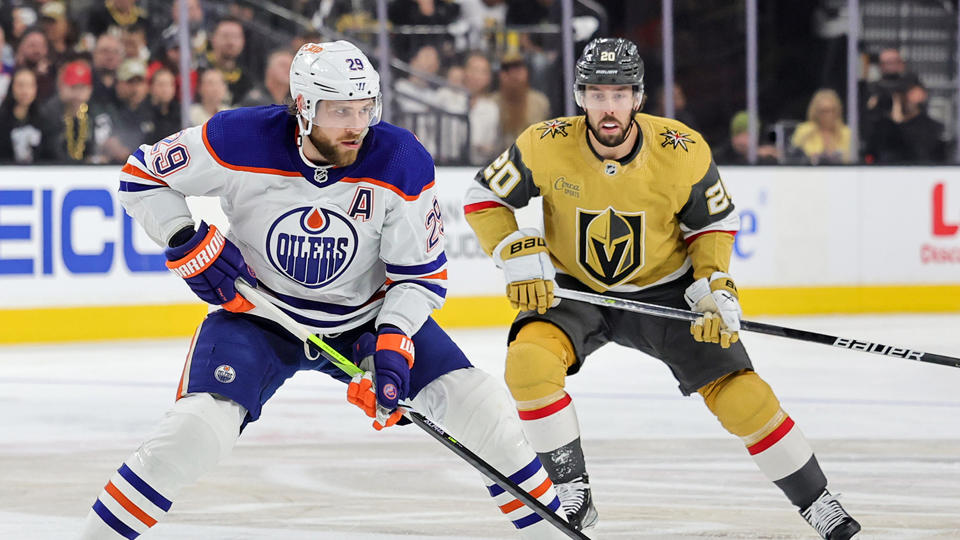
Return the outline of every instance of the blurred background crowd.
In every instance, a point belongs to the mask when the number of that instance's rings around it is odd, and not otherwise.
[[[305,42],[350,38],[373,60],[390,57],[387,89],[386,120],[414,131],[442,165],[480,165],[503,150],[527,125],[565,113],[560,0],[387,0],[386,13],[389,51],[382,57],[377,0],[0,0],[0,164],[83,163],[122,163],[140,144],[153,142],[229,108],[287,102],[289,66],[294,52]],[[757,162],[763,164],[931,164],[956,162],[957,100],[957,0],[861,0],[858,52],[859,103],[846,104],[847,46],[845,0],[800,0],[788,2],[759,2],[758,68],[759,124]],[[707,137],[718,163],[746,163],[750,138],[746,111],[744,0],[674,0],[675,77],[672,89],[674,116]],[[664,107],[661,1],[575,0],[572,24],[575,56],[590,38],[602,35],[627,37],[637,43],[646,63],[647,113],[662,114]],[[187,2],[189,51],[180,50],[180,1]],[[858,126],[846,126],[846,107],[858,108]],[[189,106],[182,109],[181,77],[187,77]],[[182,54],[188,54],[189,73],[180,73]]]

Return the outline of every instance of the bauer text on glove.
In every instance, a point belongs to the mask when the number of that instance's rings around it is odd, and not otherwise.
[[[508,235],[493,250],[495,264],[503,270],[507,284],[506,291],[512,307],[522,311],[535,310],[542,314],[555,304],[554,289],[555,270],[549,256],[545,241],[536,229],[525,228]]]

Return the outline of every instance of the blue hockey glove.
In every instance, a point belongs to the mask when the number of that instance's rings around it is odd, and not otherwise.
[[[242,312],[252,309],[253,305],[236,292],[234,283],[238,277],[242,277],[252,286],[256,287],[256,280],[251,269],[247,266],[239,249],[231,242],[214,226],[201,222],[196,232],[183,244],[167,248],[164,253],[168,260],[167,265],[174,273],[183,278],[198,297],[209,304],[220,305],[229,311]]]
[[[353,347],[353,360],[364,372],[353,377],[348,387],[347,401],[363,409],[369,417],[374,418],[373,427],[378,430],[394,425],[403,417],[404,409],[398,407],[398,401],[406,399],[409,389],[410,370],[414,363],[414,348],[412,340],[396,327],[385,326],[380,328],[376,337],[370,333],[365,333],[358,338]]]

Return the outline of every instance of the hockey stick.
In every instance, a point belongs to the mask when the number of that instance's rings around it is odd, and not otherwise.
[[[920,351],[850,338],[836,336],[746,320],[741,320],[741,330],[754,332],[828,345],[851,350],[856,350],[905,359],[954,367],[960,367],[960,358]],[[597,294],[558,288],[554,292],[557,297],[649,315],[680,320],[692,321],[701,316],[696,312]]]
[[[510,479],[474,453],[440,427],[415,410],[407,409],[405,416],[415,424],[506,491],[522,502],[542,518],[556,527],[570,538],[581,540],[591,540],[587,536],[572,527],[558,515]],[[258,291],[239,278],[236,282],[236,288],[239,293],[268,315],[269,319],[279,324],[296,337],[318,349],[323,356],[349,376],[364,373],[361,369],[270,301]]]

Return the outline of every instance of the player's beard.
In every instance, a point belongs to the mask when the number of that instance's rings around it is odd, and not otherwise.
[[[336,167],[345,167],[351,165],[356,161],[358,155],[359,149],[348,149],[342,146],[340,142],[347,141],[360,141],[362,145],[362,140],[366,133],[366,128],[357,135],[346,135],[334,140],[328,137],[318,129],[315,129],[309,138],[320,154]]]
[[[626,140],[629,135],[633,125],[632,116],[628,117],[627,123],[625,127],[623,122],[618,118],[611,115],[606,115],[594,124],[588,121],[590,130],[599,143],[607,147],[615,147],[620,145]],[[615,133],[605,134],[600,132],[599,127],[604,123],[610,121],[616,122],[621,128]]]

